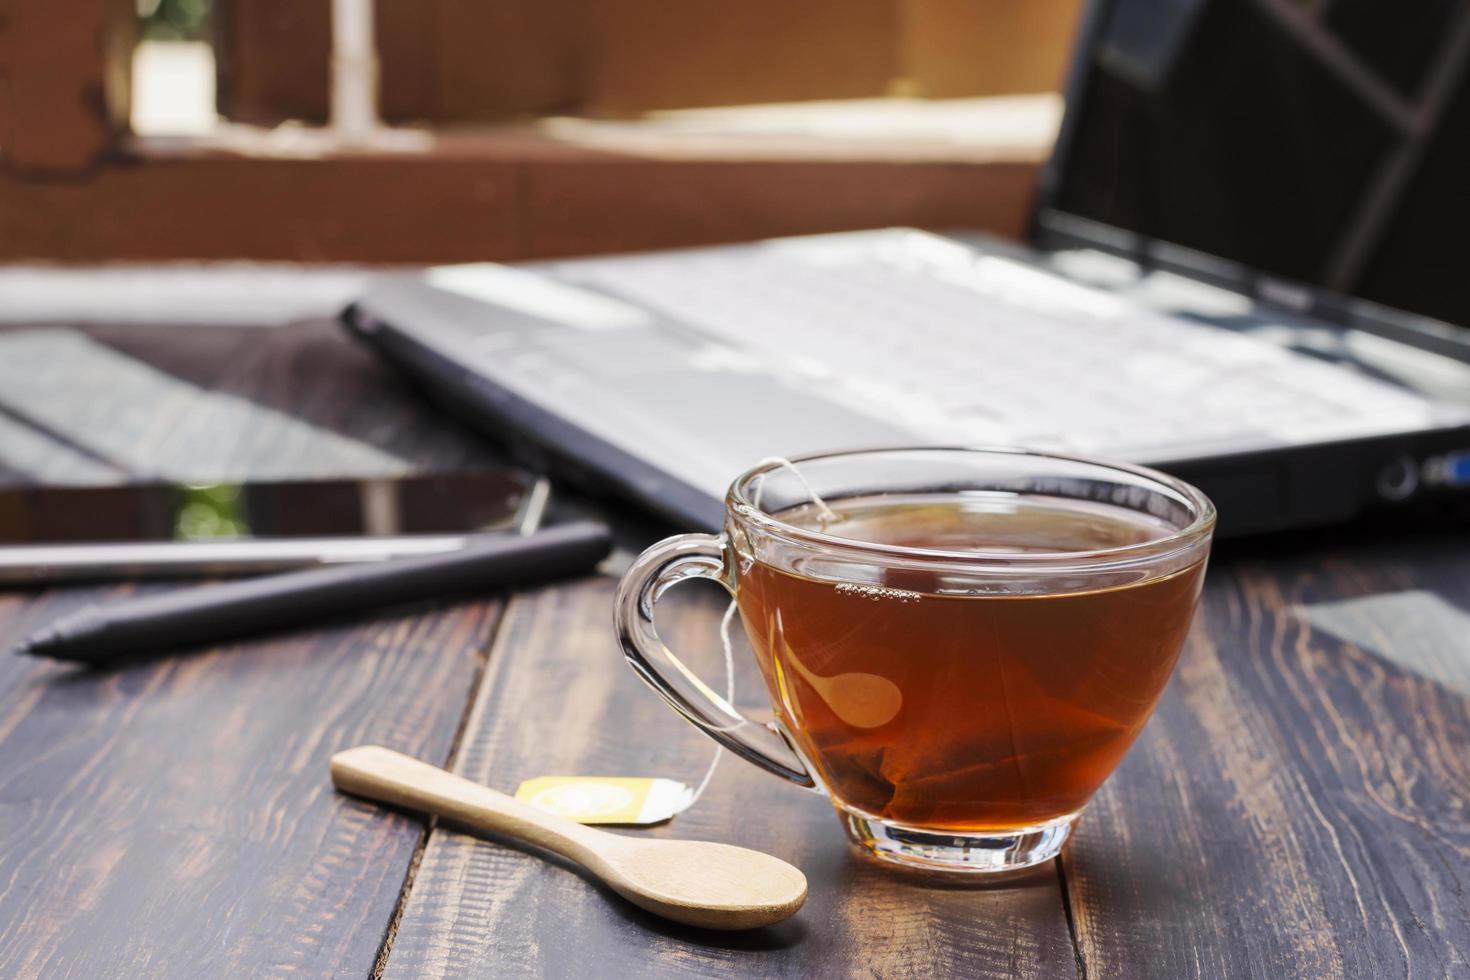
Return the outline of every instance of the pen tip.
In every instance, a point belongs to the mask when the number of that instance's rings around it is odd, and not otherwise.
[[[56,633],[54,629],[47,627],[34,632],[17,642],[12,648],[11,653],[17,655],[26,655],[36,657],[48,657],[48,647],[55,643]]]

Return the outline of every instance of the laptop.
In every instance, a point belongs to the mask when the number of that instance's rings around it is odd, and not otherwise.
[[[461,415],[584,486],[615,492],[687,528],[718,528],[726,485],[757,459],[836,449],[901,445],[1011,445],[1147,463],[1191,481],[1217,501],[1222,536],[1351,521],[1370,513],[1470,494],[1470,332],[1384,303],[1384,296],[1451,306],[1470,294],[1434,285],[1435,243],[1446,242],[1455,207],[1419,208],[1442,117],[1463,94],[1446,90],[1446,59],[1464,59],[1469,22],[1431,25],[1413,65],[1403,64],[1399,34],[1386,54],[1372,46],[1391,28],[1334,21],[1333,10],[1356,5],[1103,0],[1088,7],[1073,63],[1060,139],[1042,178],[1026,245],[977,234],[888,229],[509,266],[479,263],[382,276],[344,315],[345,324]]]

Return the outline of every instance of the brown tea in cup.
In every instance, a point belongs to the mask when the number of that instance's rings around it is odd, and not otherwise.
[[[1162,576],[1054,593],[1008,594],[1003,588],[948,590],[936,572],[887,567],[881,584],[864,587],[786,571],[755,561],[738,576],[737,601],[774,704],[788,732],[835,799],[870,816],[905,824],[964,833],[1001,832],[1074,814],[1109,775],[1141,729],[1170,676],[1200,590],[1204,561]],[[884,500],[838,502],[835,524],[808,507],[777,515],[788,524],[858,541],[925,550],[974,550],[994,554],[1063,553],[1131,545],[1164,536],[1169,530],[1133,511],[1096,504],[1013,501],[1000,508],[954,497],[938,501]]]

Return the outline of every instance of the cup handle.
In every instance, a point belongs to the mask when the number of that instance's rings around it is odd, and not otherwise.
[[[668,588],[689,578],[706,578],[717,582],[734,595],[727,569],[728,551],[724,536],[689,534],[667,538],[644,551],[622,577],[615,602],[615,625],[624,654],[637,674],[673,708],[712,739],[749,762],[804,787],[814,788],[816,783],[799,757],[777,731],[750,720],[692,673],[660,640],[654,624],[654,605]]]

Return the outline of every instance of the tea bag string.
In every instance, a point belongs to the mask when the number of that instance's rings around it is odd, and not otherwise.
[[[735,699],[735,676],[733,646],[731,635],[731,627],[738,608],[736,601],[732,598],[721,619],[720,630],[725,676],[725,700],[733,707]],[[756,466],[778,466],[790,472],[816,506],[823,522],[837,521],[838,517],[821,496],[817,493],[794,463],[785,457],[773,456],[761,460]],[[717,745],[713,757],[700,782],[689,798],[686,809],[696,804],[710,783],[724,752],[723,747]],[[764,474],[753,492],[752,503],[758,508],[761,504],[765,479]]]

